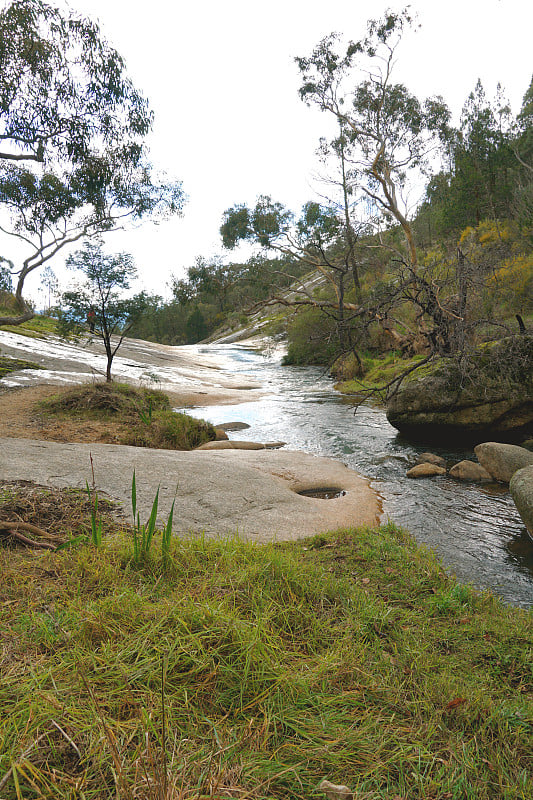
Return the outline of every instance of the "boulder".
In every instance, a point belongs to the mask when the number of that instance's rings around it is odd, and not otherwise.
[[[517,440],[533,435],[533,336],[525,335],[485,345],[467,362],[460,363],[450,358],[423,368],[425,373],[403,383],[397,393],[388,400],[387,417],[390,423],[406,436],[429,441],[457,439],[481,442],[488,439]]]
[[[408,478],[420,478],[446,474],[446,469],[435,464],[425,462],[417,465],[408,470],[406,474]]]
[[[246,429],[250,428],[250,425],[246,423],[238,421],[234,421],[236,422],[231,422],[219,424],[215,425],[215,428],[225,431],[237,431]]]
[[[278,449],[284,446],[286,442],[272,442],[262,443],[247,441],[228,440],[226,441],[211,441],[203,444],[196,448],[198,450],[222,450],[226,449],[239,450],[253,450],[274,449]]]
[[[490,473],[482,466],[475,462],[467,460],[463,460],[452,467],[449,472],[450,476],[458,480],[475,482],[492,481],[493,479]]]
[[[417,457],[414,464],[420,464],[427,463],[434,464],[441,467],[446,467],[446,460],[438,455],[428,452],[424,452]]]
[[[529,438],[521,442],[520,446],[530,451],[533,451],[533,438]]]
[[[531,537],[533,538],[533,466],[528,466],[516,471],[512,477],[510,483],[510,492],[520,515]]]
[[[480,463],[490,474],[495,480],[508,483],[515,472],[520,469],[533,464],[533,453],[526,449],[516,445],[493,442],[485,442],[474,448],[475,453]]]
[[[224,430],[220,428],[216,427],[215,426],[216,441],[225,441],[229,439],[229,438]]]

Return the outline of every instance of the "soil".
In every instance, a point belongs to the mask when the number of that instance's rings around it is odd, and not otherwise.
[[[110,420],[101,421],[97,420],[61,419],[50,417],[38,408],[38,403],[45,398],[65,392],[70,389],[49,385],[39,385],[26,388],[8,389],[0,395],[0,437],[36,439],[59,442],[106,443],[118,443],[125,428],[123,424]]]

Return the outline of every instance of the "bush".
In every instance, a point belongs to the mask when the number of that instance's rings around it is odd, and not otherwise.
[[[288,351],[283,361],[284,365],[330,365],[338,353],[338,346],[334,320],[326,316],[317,308],[311,308],[300,313],[289,323],[288,332]]]

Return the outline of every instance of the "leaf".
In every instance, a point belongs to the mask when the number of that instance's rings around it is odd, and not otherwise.
[[[446,707],[446,710],[450,710],[454,709],[463,704],[466,702],[466,698],[458,697],[448,703]]]

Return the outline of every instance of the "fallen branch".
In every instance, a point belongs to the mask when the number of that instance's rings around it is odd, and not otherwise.
[[[16,522],[0,522],[0,531],[3,531],[25,544],[35,548],[54,550],[55,552],[56,546],[47,541],[41,542],[31,539],[18,531],[18,528],[29,529],[48,539],[48,534],[35,526],[32,526],[26,523]]]
[[[58,536],[51,534],[40,528],[31,524],[17,520],[13,521],[0,521],[0,529],[7,529],[11,530],[16,529],[21,529],[40,536],[51,541],[60,541],[63,537]]]

